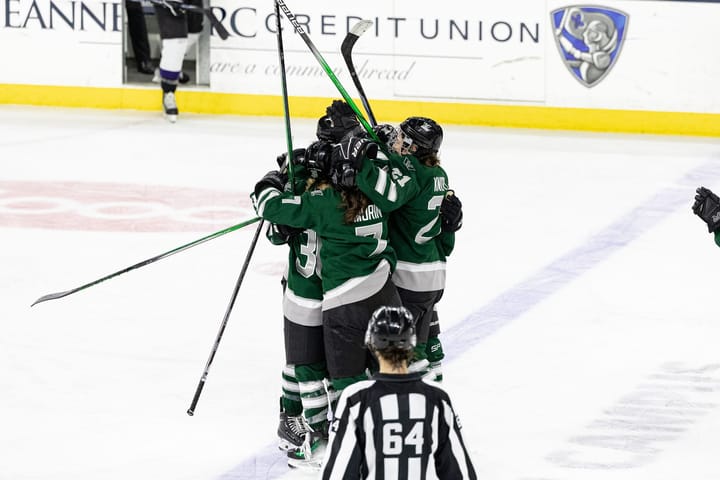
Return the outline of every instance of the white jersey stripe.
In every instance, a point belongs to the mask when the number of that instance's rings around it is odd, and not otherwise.
[[[399,413],[398,398],[397,394],[389,394],[391,395],[386,395],[380,398],[381,409],[382,413],[382,418],[387,421],[388,420],[399,420]]]
[[[409,415],[410,419],[426,419],[426,399],[425,395],[417,393],[409,393]]]
[[[454,412],[448,403],[443,400],[442,402],[444,410],[444,420],[447,424],[449,428],[449,439],[452,451],[462,474],[462,479],[469,478],[468,474],[467,465],[465,461],[465,456],[463,447],[461,442],[454,427]]]
[[[386,457],[384,461],[384,480],[399,480],[399,461],[398,457]],[[414,477],[408,477],[409,479]]]
[[[432,444],[431,454],[427,465],[426,480],[437,480],[437,475],[435,467],[435,458],[434,456],[438,447],[438,429],[439,425],[438,420],[439,414],[437,406],[434,406],[432,410],[431,424],[432,440],[431,446]]]
[[[394,202],[397,200],[397,188],[395,183],[394,182],[390,184],[390,185],[388,193],[387,198],[389,201]]]
[[[365,457],[368,467],[368,473],[367,480],[375,480],[377,475],[376,468],[376,459],[377,453],[375,449],[375,442],[371,441],[367,441],[365,447]],[[364,414],[363,422],[366,438],[374,438],[374,423],[371,409],[369,407]]]
[[[421,457],[411,457],[407,459],[408,463],[407,479],[421,479],[422,477],[421,473],[422,469],[422,461]]]
[[[261,192],[259,202],[258,200],[257,209],[258,215],[262,217],[266,203],[270,199],[281,195],[279,191],[275,189],[268,189]]]
[[[387,184],[387,174],[384,170],[380,169],[378,171],[378,176],[377,181],[375,187],[375,191],[381,195],[384,195]]]
[[[344,436],[343,436],[341,445],[335,460],[335,467],[330,478],[332,480],[342,480],[346,477],[344,475],[350,460],[355,444],[355,440],[356,420],[358,416],[361,405],[357,404],[350,408],[347,429]]]

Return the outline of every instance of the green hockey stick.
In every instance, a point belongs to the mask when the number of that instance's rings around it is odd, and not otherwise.
[[[277,5],[281,8],[285,16],[289,20],[296,32],[304,41],[313,55],[336,87],[347,104],[352,108],[361,124],[373,140],[379,144],[384,153],[388,154],[387,147],[377,136],[372,127],[365,118],[360,110],[336,76],[294,15],[289,9],[283,0],[276,0]]]
[[[39,303],[64,297],[98,284],[107,280],[128,272],[150,264],[205,242],[252,224],[261,219],[257,217],[219,231],[199,239],[133,265],[84,285],[65,291],[44,295],[32,303],[31,307]]]

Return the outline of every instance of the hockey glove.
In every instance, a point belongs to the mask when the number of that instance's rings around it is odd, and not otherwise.
[[[392,150],[393,145],[397,138],[398,134],[397,130],[393,125],[387,124],[379,124],[373,127],[373,129],[379,140],[387,146],[389,150]]]
[[[355,177],[360,169],[365,158],[373,159],[377,157],[378,145],[367,138],[351,137],[334,146],[332,152],[330,174],[332,184],[341,189],[357,186]]]
[[[280,224],[273,224],[271,225],[273,235],[280,239],[285,243],[286,243],[292,238],[302,233],[305,230],[302,228],[298,228]]]
[[[319,119],[316,133],[318,139],[334,142],[340,142],[347,133],[359,125],[359,122],[355,113],[349,105],[343,101],[335,100],[326,110],[326,115]]]
[[[280,191],[280,192],[284,191],[285,185],[288,180],[287,175],[275,170],[267,173],[261,180],[256,183],[254,190],[254,194],[257,199],[260,193],[264,190],[268,188],[274,188]]]
[[[693,212],[697,215],[707,224],[709,232],[717,232],[720,228],[720,198],[710,190],[701,186],[696,191],[695,201],[692,207]]]
[[[305,161],[306,149],[303,148],[293,149],[293,165],[304,165]],[[287,167],[286,162],[287,156],[287,152],[283,152],[282,154],[277,156],[277,162],[278,166],[281,170]]]
[[[451,189],[448,191],[443,199],[440,207],[441,223],[442,232],[455,232],[461,228],[463,219],[462,204],[461,202]]]
[[[333,147],[331,159],[331,164],[334,166],[338,164],[350,164],[354,169],[359,170],[365,158],[374,159],[377,157],[378,145],[371,140],[366,138],[356,137],[350,137]]]

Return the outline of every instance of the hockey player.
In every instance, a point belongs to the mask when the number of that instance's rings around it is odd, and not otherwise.
[[[331,426],[329,443],[321,474],[322,479],[341,478],[346,479],[393,478],[421,479],[430,478],[459,480],[478,478],[462,439],[460,424],[448,394],[434,383],[423,379],[421,372],[409,373],[408,366],[416,344],[415,322],[409,310],[403,307],[383,306],[374,312],[368,326],[365,338],[368,349],[376,356],[380,366],[380,371],[369,380],[355,383],[344,390],[340,398],[335,418]]]
[[[454,233],[462,224],[462,206],[458,198],[448,188],[448,178],[439,161],[438,153],[443,140],[443,130],[434,120],[423,117],[411,117],[402,122],[392,144],[389,161],[389,172],[378,171],[377,166],[367,163],[362,165],[358,173],[358,187],[383,209],[394,210],[390,226],[389,241],[398,254],[398,264],[392,279],[404,304],[417,320],[417,343],[415,360],[410,365],[411,372],[433,370],[432,374],[437,380],[442,380],[441,363],[443,355],[435,306],[444,293],[446,259],[454,245]],[[384,137],[391,141],[394,135],[385,131]],[[443,239],[439,242],[436,238],[442,233]],[[397,194],[401,189],[405,191],[403,195]],[[431,322],[434,326],[430,335]]]
[[[323,381],[327,376],[323,342],[321,305],[323,296],[321,280],[317,273],[319,249],[318,237],[314,230],[271,224],[268,230],[268,238],[275,244],[286,244],[290,246],[287,268],[284,278],[284,295],[283,302],[286,363],[282,376],[283,394],[281,398],[280,423],[278,429],[279,447],[288,452],[290,466],[299,466],[304,459],[304,451],[316,449],[319,441],[327,439],[328,398],[333,402],[338,397],[331,385],[327,392]],[[312,144],[306,149],[296,149],[293,154],[295,186],[293,190],[296,194],[314,190],[320,185],[328,182],[332,146],[360,124],[355,117],[346,115],[352,111],[346,103],[335,100],[326,110],[326,114],[319,119],[316,133],[319,140]],[[286,153],[277,158],[280,168],[285,167]]]
[[[720,247],[720,198],[710,190],[701,186],[696,189],[696,194],[694,203],[692,207],[693,212],[697,215],[707,224],[709,232],[714,234],[715,243]]]
[[[169,3],[162,5],[153,3],[159,27],[161,42],[161,55],[158,73],[163,94],[162,99],[163,110],[166,117],[172,124],[176,121],[179,113],[175,95],[178,83],[185,83],[187,78],[182,71],[182,65],[186,53],[196,43],[203,28],[203,13],[184,11],[174,7]],[[202,0],[186,0],[187,4],[203,7]]]
[[[364,346],[363,337],[369,316],[379,305],[400,305],[400,300],[390,277],[396,262],[395,252],[387,243],[387,215],[355,187],[353,171],[331,170],[331,185],[321,186],[316,190],[296,196],[291,193],[283,193],[285,178],[278,172],[270,172],[257,183],[252,198],[258,215],[272,222],[315,230],[322,243],[320,258],[323,292],[322,315],[326,361],[333,388],[339,392],[348,385],[366,378],[369,356]],[[368,140],[353,137],[334,147],[332,156],[345,156],[349,162],[360,161],[359,157],[374,156],[377,146]],[[315,452],[306,452],[306,460]]]
[[[399,305],[400,301],[390,277],[396,263],[395,252],[387,242],[388,216],[355,187],[353,172],[334,170],[331,174],[331,184],[299,196],[282,192],[285,179],[279,172],[270,172],[257,183],[252,198],[258,215],[272,222],[315,230],[321,239],[320,263],[322,267],[324,343],[329,373],[336,391],[340,391],[346,386],[365,377],[367,355],[363,342],[364,331],[371,312],[380,305]],[[368,140],[353,137],[345,143],[334,147],[332,156],[346,154],[349,159],[367,155],[374,156],[377,146]]]
[[[317,436],[308,439],[310,432],[326,432],[329,402],[324,380],[327,376],[324,351],[322,327],[322,284],[316,271],[318,250],[317,234],[312,230],[298,229],[280,224],[270,224],[267,235],[273,244],[287,244],[289,248],[288,261],[283,280],[283,293],[284,339],[286,364],[282,374],[282,389],[280,421],[278,428],[279,448],[289,452],[302,448],[306,441],[318,442],[321,438]],[[320,182],[327,177],[327,167],[317,160],[315,144],[307,149],[296,149],[293,153],[295,187],[293,191],[300,193],[314,188],[316,182]],[[286,161],[286,153],[278,157],[278,164],[282,167]],[[329,157],[325,163],[329,166]]]

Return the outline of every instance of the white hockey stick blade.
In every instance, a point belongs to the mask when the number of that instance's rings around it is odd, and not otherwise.
[[[359,37],[363,34],[373,25],[373,21],[369,20],[362,20],[357,23],[351,28],[350,33]]]

